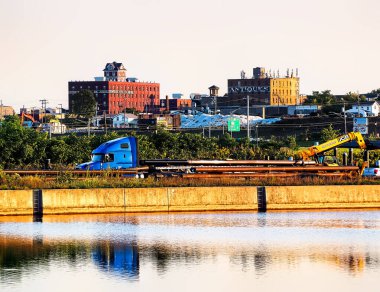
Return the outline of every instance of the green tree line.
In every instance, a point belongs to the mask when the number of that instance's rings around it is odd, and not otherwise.
[[[85,136],[74,134],[49,138],[49,134],[22,127],[19,120],[16,116],[10,116],[0,123],[0,169],[41,168],[45,165],[46,160],[50,159],[51,163],[58,167],[71,167],[76,164],[91,160],[91,151],[106,141],[120,137],[117,133],[111,132],[106,135],[97,135]],[[161,159],[165,158],[172,159],[263,159],[269,157],[273,159],[284,159],[292,155],[297,146],[295,138],[291,136],[284,138],[273,137],[265,141],[260,141],[260,147],[256,147],[255,143],[249,143],[247,139],[237,140],[232,138],[227,134],[219,138],[204,138],[201,134],[187,133],[174,133],[161,130],[149,135],[134,135],[138,139],[140,159]]]

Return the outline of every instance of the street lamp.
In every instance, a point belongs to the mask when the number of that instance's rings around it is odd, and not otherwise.
[[[347,133],[347,126],[346,117],[345,104],[345,100],[343,99],[342,98],[343,102],[343,108],[344,120],[345,134]]]
[[[248,144],[250,140],[250,132],[249,117],[249,101],[250,97],[251,96],[247,95],[247,134]]]
[[[277,93],[273,93],[273,95],[277,97],[277,104],[278,114],[280,114],[279,108],[280,104],[281,98]]]
[[[255,128],[256,126],[256,143],[257,149],[259,147],[258,144],[258,131],[259,125],[257,122]]]

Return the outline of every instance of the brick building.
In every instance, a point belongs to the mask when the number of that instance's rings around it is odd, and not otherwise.
[[[122,63],[113,62],[111,63],[107,63],[103,71],[104,73],[104,77],[96,77],[94,81],[71,81],[68,83],[69,99],[69,109],[71,113],[73,103],[75,102],[74,95],[81,90],[87,89],[93,92],[98,105],[98,113],[117,114],[124,111],[124,109],[134,109],[140,112],[148,111],[159,105],[160,89],[160,84],[152,82],[139,82],[137,78],[127,78],[126,70]]]
[[[292,105],[300,104],[299,87],[299,82],[298,71],[294,76],[293,69],[291,73],[287,69],[287,74],[282,77],[274,72],[265,73],[265,68],[258,67],[253,69],[253,78],[246,78],[244,73],[242,70],[240,79],[228,79],[228,97],[222,99],[221,101],[225,105],[238,105],[242,106],[247,104],[246,98],[249,94],[251,105],[269,105],[273,106]]]
[[[168,111],[185,110],[190,109],[192,106],[192,100],[187,98],[174,98],[174,94],[172,99],[167,98],[169,97],[167,96],[166,95],[166,99],[161,99],[160,102],[160,111]]]

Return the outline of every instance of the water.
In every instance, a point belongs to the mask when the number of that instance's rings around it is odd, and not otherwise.
[[[366,211],[286,212],[275,212],[263,214],[245,212],[229,213],[182,213],[172,214],[45,216],[42,223],[33,223],[31,217],[0,217],[0,291],[188,291],[379,291],[378,282],[380,275],[380,211]]]

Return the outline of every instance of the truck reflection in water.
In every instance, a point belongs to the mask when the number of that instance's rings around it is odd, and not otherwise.
[[[107,273],[111,273],[117,276],[124,277],[135,280],[138,280],[139,276],[139,256],[138,247],[135,242],[129,243],[117,243],[113,244],[110,242],[106,242],[95,246],[92,252],[92,257],[95,263],[102,271]]]
[[[159,275],[164,275],[180,267],[188,265],[200,265],[209,261],[216,262],[219,255],[226,255],[232,265],[241,267],[243,272],[248,272],[254,270],[257,276],[263,276],[275,266],[292,263],[296,267],[307,258],[312,263],[324,263],[342,270],[353,276],[363,273],[367,271],[380,268],[380,259],[377,251],[362,249],[356,250],[348,246],[339,246],[327,248],[323,246],[307,246],[303,248],[271,247],[261,244],[251,247],[203,245],[195,244],[175,245],[160,243],[143,244],[139,247],[136,240],[126,241],[127,242],[100,241],[92,243],[77,241],[58,242],[39,238],[20,239],[0,236],[0,283],[20,283],[25,276],[35,277],[36,271],[43,272],[43,268],[55,262],[65,263],[74,268],[90,259],[98,269],[107,274],[108,277],[115,277],[129,281],[140,281],[140,261],[145,264],[150,263],[156,270]]]

